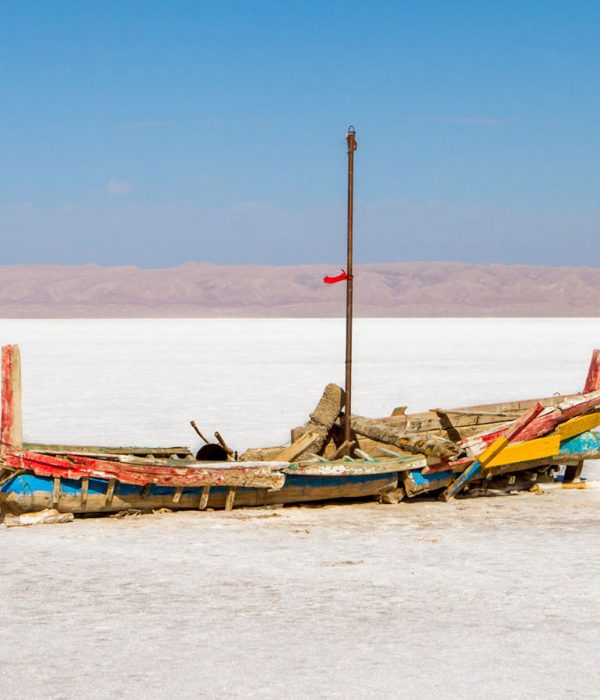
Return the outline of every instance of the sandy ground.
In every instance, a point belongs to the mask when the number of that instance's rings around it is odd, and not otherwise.
[[[389,506],[372,503],[277,509],[247,509],[230,512],[186,512],[128,518],[80,519],[71,524],[0,529],[2,624],[0,679],[2,697],[64,698],[229,697],[575,698],[597,697],[600,678],[600,485],[592,484],[585,490],[550,489],[543,493],[458,501],[453,504],[425,501]]]

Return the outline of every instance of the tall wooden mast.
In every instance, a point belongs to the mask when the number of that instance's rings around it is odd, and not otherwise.
[[[352,370],[352,331],[353,309],[353,220],[354,198],[354,153],[357,148],[356,134],[354,128],[350,126],[346,135],[348,160],[347,224],[347,259],[346,300],[346,343],[345,366],[345,407],[344,438],[346,442],[351,442]]]

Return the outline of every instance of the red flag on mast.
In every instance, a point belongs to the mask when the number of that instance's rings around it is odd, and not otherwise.
[[[345,270],[342,267],[340,275],[334,276],[325,276],[322,281],[326,284],[333,284],[349,279],[349,277]]]

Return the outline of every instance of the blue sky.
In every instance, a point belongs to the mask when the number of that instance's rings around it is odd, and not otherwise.
[[[92,263],[165,267],[192,260],[222,263],[283,264],[342,261],[345,235],[345,129],[354,123],[360,143],[356,158],[356,257],[359,262],[435,260],[540,264],[595,265],[600,226],[600,2],[496,2],[215,2],[185,1],[2,1],[0,8],[0,263]]]

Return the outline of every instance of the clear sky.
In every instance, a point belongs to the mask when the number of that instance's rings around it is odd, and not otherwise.
[[[0,15],[0,263],[97,263],[164,267],[188,261],[281,264],[343,261],[345,230],[345,130],[352,123],[360,142],[356,157],[356,257],[359,262],[434,260],[597,266],[600,234],[600,1],[582,0],[335,2],[203,2],[199,0],[85,0],[1,0]]]

